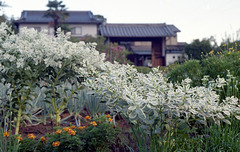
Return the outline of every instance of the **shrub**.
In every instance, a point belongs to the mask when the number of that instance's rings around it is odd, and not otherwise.
[[[35,136],[32,134],[30,134],[21,141],[20,147],[20,151],[23,152],[37,151],[41,152],[42,151],[49,152],[60,151],[69,152],[69,151],[73,152],[77,152],[81,151],[85,152],[92,151],[108,151],[110,147],[114,144],[120,132],[120,129],[114,125],[113,120],[110,115],[104,116],[92,118],[90,116],[86,116],[84,120],[86,125],[78,126],[80,127],[72,126],[61,128],[57,128],[55,132],[41,137],[41,138],[35,140]]]
[[[190,78],[192,81],[193,86],[197,86],[201,85],[201,80],[202,76],[201,65],[199,60],[190,60],[183,63],[184,64],[179,64],[171,65],[168,71],[167,72],[168,81],[173,82],[180,82],[185,79],[188,78]]]
[[[138,72],[146,74],[150,72],[151,72],[151,68],[143,66],[135,66],[135,68],[136,68]]]
[[[227,79],[229,73],[236,77],[237,80],[240,81],[240,53],[238,49],[237,45],[239,44],[235,43],[235,47],[226,47],[229,46],[225,44],[219,48],[216,49],[220,51],[215,51],[213,50],[207,54],[202,54],[202,59],[200,60],[191,60],[187,61],[182,64],[178,65],[180,64],[171,65],[168,71],[167,72],[167,76],[169,77],[169,81],[176,82],[180,82],[186,78],[188,77],[193,80],[192,81],[193,86],[199,86],[202,84],[201,79],[204,75],[208,75],[209,76],[209,80],[213,80],[217,78],[219,76],[224,78]],[[224,49],[222,50],[219,49]]]

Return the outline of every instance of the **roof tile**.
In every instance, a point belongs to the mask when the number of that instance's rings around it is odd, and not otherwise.
[[[107,37],[159,37],[176,36],[176,32],[180,32],[174,25],[160,24],[105,24],[100,26],[100,32],[102,36]]]

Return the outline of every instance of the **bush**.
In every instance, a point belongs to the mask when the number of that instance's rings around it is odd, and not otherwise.
[[[206,55],[202,54],[202,59],[200,60],[191,60],[187,61],[182,64],[178,64],[172,65],[170,66],[168,71],[167,72],[167,76],[169,77],[169,81],[176,82],[180,82],[188,77],[193,80],[192,81],[192,85],[195,86],[199,86],[202,84],[201,79],[202,79],[204,75],[208,75],[210,80],[214,80],[215,79],[219,76],[226,79],[228,78],[228,74],[234,75],[239,82],[240,80],[240,53],[238,50],[238,45],[239,44],[235,43],[235,47],[228,48],[226,44],[220,47],[222,48],[216,48],[220,51],[213,51],[213,50],[207,54]],[[221,49],[225,49],[223,51],[219,50]]]
[[[168,71],[167,72],[168,81],[175,83],[180,82],[185,79],[188,78],[190,78],[192,81],[193,86],[201,85],[201,81],[200,81],[202,77],[201,65],[199,60],[191,60],[187,61],[182,64],[178,64],[172,65],[170,66]]]
[[[148,67],[142,66],[135,66],[135,68],[136,68],[138,72],[146,74],[152,71],[152,69]]]
[[[71,151],[72,152],[77,152],[81,151],[85,152],[92,151],[109,151],[109,149],[115,142],[120,132],[119,128],[113,124],[113,119],[108,115],[106,116],[96,117],[92,119],[89,115],[84,118],[86,125],[80,126],[79,127],[73,126],[55,129],[57,131],[51,134],[48,134],[36,140],[35,141],[36,135],[30,134],[25,138],[21,141],[20,147],[20,151],[23,152],[37,151],[42,152],[42,151],[49,152],[56,152],[60,151],[67,152]]]

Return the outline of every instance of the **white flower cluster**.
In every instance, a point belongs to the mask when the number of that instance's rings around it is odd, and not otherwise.
[[[102,65],[105,58],[105,54],[99,54],[99,52],[95,50],[95,44],[85,44],[84,42],[74,43],[68,41],[69,35],[65,35],[59,29],[57,37],[52,37],[47,35],[46,31],[38,32],[33,29],[23,29],[21,35],[15,35],[5,23],[0,24],[0,45],[1,43],[0,52],[0,59],[2,63],[10,62],[12,66],[1,66],[2,69],[7,70],[14,68],[20,68],[25,69],[29,68],[29,63],[31,60],[31,64],[37,65],[40,64],[45,64],[46,67],[50,66],[54,68],[61,68],[64,62],[68,61],[71,62],[71,66],[78,74],[86,75],[90,70],[94,70]]]
[[[221,87],[226,80],[219,78],[208,87],[200,86],[202,87],[191,87],[190,84],[191,80],[189,79],[184,80],[180,85],[174,85],[171,83],[167,83],[167,80],[158,69],[153,69],[153,73],[145,74],[138,73],[132,66],[107,63],[104,68],[104,72],[99,73],[98,77],[87,81],[86,85],[90,87],[97,92],[103,95],[103,96],[107,101],[107,105],[125,113],[133,123],[139,122],[145,125],[153,124],[155,119],[156,120],[162,119],[163,114],[169,118],[182,119],[188,121],[190,117],[206,125],[206,119],[213,119],[218,125],[221,119],[230,125],[229,116],[234,114],[238,120],[239,118],[240,109],[237,98],[231,97],[220,103],[219,97],[213,89],[215,87]]]

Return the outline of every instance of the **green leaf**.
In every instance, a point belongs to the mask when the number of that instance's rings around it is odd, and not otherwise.
[[[137,115],[137,114],[136,110],[133,110],[129,115],[130,120],[131,119],[135,119]]]
[[[239,115],[235,115],[236,119],[240,120],[240,116]]]
[[[142,109],[136,109],[136,111],[140,119],[146,119],[146,115],[144,113]]]
[[[225,119],[223,119],[223,123],[224,122],[230,125],[231,125],[231,122],[229,120]]]

